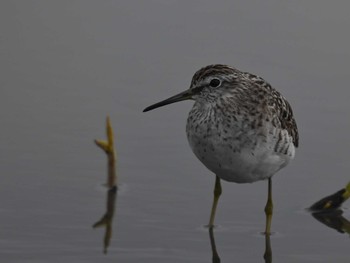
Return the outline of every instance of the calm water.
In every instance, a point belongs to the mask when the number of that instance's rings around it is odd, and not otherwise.
[[[141,112],[144,107],[188,88],[193,73],[202,66],[213,63],[225,63],[261,75],[281,91],[292,104],[299,127],[301,140],[296,160],[273,179],[275,211],[270,242],[273,262],[349,262],[349,234],[339,232],[319,222],[303,209],[317,200],[342,188],[349,180],[349,162],[350,94],[348,84],[350,54],[349,15],[350,4],[336,6],[328,1],[295,1],[288,3],[277,1],[224,1],[218,4],[207,1],[80,1],[1,1],[0,8],[1,96],[0,100],[1,140],[0,167],[1,176],[0,197],[0,262],[213,262],[209,231],[202,226],[208,222],[214,176],[202,166],[189,149],[185,136],[185,120],[192,103],[184,102],[145,114]],[[260,233],[264,227],[264,207],[268,183],[260,182],[249,185],[224,184],[216,220],[219,225],[214,231],[217,252],[222,262],[264,262],[265,240]],[[103,253],[104,228],[93,229],[92,225],[102,217],[106,209],[106,162],[104,154],[92,143],[95,138],[104,139],[104,119],[109,113],[115,131],[120,184],[113,222],[113,234],[107,255]],[[350,213],[345,206],[343,217],[326,219],[341,225],[345,233],[349,228]]]

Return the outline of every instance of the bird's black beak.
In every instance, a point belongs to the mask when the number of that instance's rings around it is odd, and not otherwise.
[[[170,104],[181,101],[186,100],[192,99],[192,95],[194,95],[194,93],[193,89],[190,89],[164,100],[154,104],[144,109],[143,112],[146,112],[154,109],[157,108]]]

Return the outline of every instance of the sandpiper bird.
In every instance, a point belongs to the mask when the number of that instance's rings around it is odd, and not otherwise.
[[[145,108],[144,112],[172,103],[190,99],[196,101],[188,116],[186,130],[188,140],[193,152],[202,163],[216,175],[214,191],[214,198],[208,227],[213,227],[217,203],[222,191],[221,186],[221,179],[226,181],[240,183],[248,183],[268,179],[268,196],[265,208],[266,220],[265,234],[269,235],[270,231],[273,208],[271,179],[274,174],[289,163],[295,157],[295,150],[298,145],[298,132],[291,106],[283,96],[261,77],[226,65],[215,64],[207,66],[197,71],[194,75],[189,89],[179,94]]]

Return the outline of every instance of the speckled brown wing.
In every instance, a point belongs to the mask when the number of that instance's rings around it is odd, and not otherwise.
[[[275,126],[287,130],[290,135],[293,139],[293,143],[296,148],[299,144],[299,137],[297,125],[293,115],[293,111],[288,101],[276,90],[272,87],[269,83],[259,76],[246,72],[242,74],[256,85],[263,89],[267,90],[270,95],[267,103],[269,108],[270,108],[270,112],[276,114],[275,118],[272,122]]]
[[[289,103],[279,92],[272,88],[270,84],[266,83],[268,85],[268,89],[270,89],[270,93],[271,95],[269,103],[269,107],[273,107],[275,110],[274,109],[275,115],[276,113],[275,119],[272,123],[277,127],[279,127],[282,129],[287,130],[288,134],[292,137],[294,146],[298,148],[299,142],[299,137],[297,125],[293,115],[293,111]]]
[[[283,98],[284,103],[285,107],[284,108],[283,106],[279,117],[281,125],[282,128],[287,130],[290,135],[292,136],[294,145],[296,147],[300,146],[299,145],[299,137],[297,125],[293,115],[293,112],[291,107],[287,100]]]

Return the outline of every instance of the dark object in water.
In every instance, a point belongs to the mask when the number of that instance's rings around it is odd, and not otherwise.
[[[348,185],[344,188],[331,195],[325,197],[320,200],[312,205],[309,209],[311,211],[320,211],[331,210],[339,208],[343,202],[347,200],[350,196],[350,183],[348,183]]]

